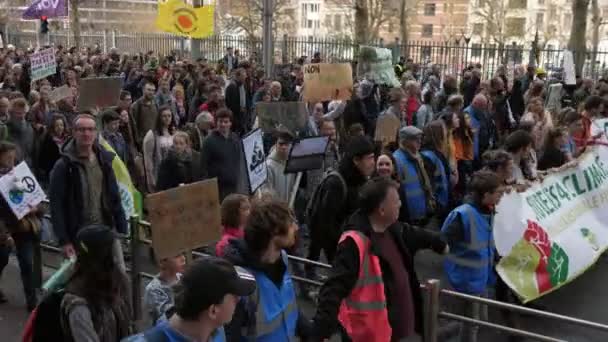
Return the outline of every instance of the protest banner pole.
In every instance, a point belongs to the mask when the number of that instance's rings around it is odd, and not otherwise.
[[[267,77],[271,77],[273,70],[273,37],[272,30],[273,10],[272,12],[273,4],[273,0],[263,0],[263,45],[263,58],[264,70]]]
[[[303,173],[302,172],[298,172],[296,176],[296,177],[292,190],[290,194],[289,202],[289,206],[292,210],[294,207],[295,201],[297,193],[298,188],[302,178]]]

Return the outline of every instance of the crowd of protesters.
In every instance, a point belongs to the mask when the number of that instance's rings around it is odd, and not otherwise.
[[[309,113],[306,130],[291,133],[283,128],[263,133],[268,179],[257,195],[249,196],[241,138],[257,126],[256,103],[298,101],[304,86],[302,65],[310,61],[303,57],[273,78],[262,73],[255,56],[247,59],[230,48],[223,59],[214,64],[204,58],[185,60],[173,55],[104,53],[94,49],[56,48],[57,74],[31,83],[28,51],[10,46],[0,52],[0,176],[9,173],[20,161],[25,161],[45,188],[49,199],[19,221],[0,198],[0,268],[6,267],[12,249],[17,253],[28,312],[38,305],[33,276],[33,252],[40,237],[43,217],[49,214],[53,232],[66,257],[77,259],[76,271],[66,285],[62,305],[64,336],[73,341],[119,341],[134,332],[128,324],[131,316],[122,247],[115,234],[127,234],[127,224],[111,162],[117,157],[125,163],[135,185],[144,195],[211,178],[218,178],[223,234],[215,250],[218,257],[195,262],[184,269],[184,256],[158,260],[160,274],[146,287],[146,312],[157,327],[129,339],[135,341],[236,341],[246,338],[257,341],[287,341],[299,335],[304,341],[323,341],[339,331],[345,341],[422,341],[423,307],[413,258],[419,249],[430,249],[445,256],[445,272],[451,288],[474,296],[489,296],[493,291],[499,300],[512,300],[507,287],[496,277],[491,225],[496,205],[505,191],[521,191],[556,168],[566,167],[600,137],[589,133],[593,120],[604,116],[608,98],[608,81],[581,80],[560,95],[564,109],[551,112],[545,106],[550,82],[541,68],[517,66],[511,80],[502,66],[490,80],[482,79],[481,65],[470,65],[458,75],[443,74],[437,65],[423,67],[403,58],[394,69],[403,86],[391,88],[368,79],[356,80],[351,100],[306,103]],[[291,145],[298,139],[318,135],[330,138],[322,169],[305,172],[298,186],[295,175],[284,173]],[[118,104],[107,108],[76,109],[81,78],[119,76],[123,82]],[[294,286],[286,252],[319,261],[322,253],[333,269],[320,275],[310,266],[296,272],[324,283],[318,292],[307,286]],[[376,121],[393,114],[401,124],[394,142],[384,145],[374,141]],[[297,296],[317,299],[315,317],[307,317],[297,308]],[[460,332],[461,341],[477,341],[477,329],[464,324]],[[477,303],[463,303],[461,310],[477,319],[483,314]],[[50,95],[54,87],[70,86],[71,94],[54,102]],[[113,153],[100,146],[101,137],[113,148]],[[0,292],[0,302],[8,299]]]

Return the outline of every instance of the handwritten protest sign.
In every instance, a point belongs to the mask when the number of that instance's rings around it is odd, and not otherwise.
[[[377,120],[375,133],[374,140],[377,141],[382,142],[383,146],[396,141],[397,133],[400,127],[400,120],[395,116],[391,114],[381,115]]]
[[[51,91],[50,96],[51,101],[56,102],[73,95],[73,92],[72,88],[71,88],[66,85],[56,88]]]
[[[352,70],[351,65],[347,63],[339,64],[323,64],[311,64],[303,66],[304,74],[304,101],[309,102],[316,102],[332,100],[350,100],[352,96],[353,81],[352,76]]]
[[[31,80],[34,81],[45,78],[46,77],[55,74],[57,67],[54,50],[51,48],[41,50],[35,53],[30,56],[31,70]]]
[[[308,116],[305,104],[302,102],[258,102],[256,105],[256,109],[259,122],[259,126],[263,132],[271,132],[280,126],[284,127],[293,133],[297,131],[302,131],[306,129],[307,117]]]
[[[571,281],[588,269],[608,247],[608,232],[605,228],[608,216],[608,147],[598,146],[591,149],[580,157],[576,166],[554,172],[522,193],[512,192],[504,196],[499,203],[493,227],[494,239],[499,254],[503,256],[497,267],[497,271],[504,281],[526,302],[532,300],[555,290]]]
[[[119,99],[122,85],[122,78],[118,77],[109,77],[107,78],[86,78],[81,80],[79,87],[79,95],[77,108],[80,110],[87,110],[97,107],[101,108],[116,105]]]
[[[38,182],[25,162],[21,162],[10,172],[0,178],[0,192],[12,211],[19,220],[24,217],[41,202],[46,199],[46,195],[40,186]]]
[[[369,79],[374,81],[379,84],[383,84],[395,87],[399,86],[400,84],[396,77],[392,63],[392,51],[385,48],[379,48],[367,46],[361,46],[359,50],[359,55],[357,67],[357,76],[362,79]]]
[[[146,199],[148,210],[148,217],[151,223],[153,247],[157,258],[171,257],[179,254],[206,245],[221,238],[221,224],[219,194],[217,180],[215,178],[148,195]]]
[[[249,183],[250,193],[254,193],[267,179],[267,171],[263,146],[262,133],[261,129],[257,129],[246,136],[242,138],[242,142]]]

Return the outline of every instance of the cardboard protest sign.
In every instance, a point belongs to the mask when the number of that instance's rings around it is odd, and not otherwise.
[[[280,126],[284,127],[293,133],[305,130],[308,117],[306,106],[304,102],[258,102],[256,105],[256,109],[259,122],[259,126],[263,132],[271,132]]]
[[[48,48],[34,53],[30,56],[31,70],[31,80],[34,81],[47,77],[56,73],[57,66],[56,62],[55,55],[53,48]]]
[[[385,48],[379,48],[367,46],[360,46],[357,68],[357,78],[373,80],[377,83],[396,87],[401,86],[395,74],[392,62],[392,51]]]
[[[221,235],[221,221],[219,195],[217,180],[215,178],[148,195],[146,198],[149,220],[151,224],[153,247],[157,258],[165,258],[175,256],[181,253],[203,246],[220,239]]]
[[[395,116],[391,114],[387,114],[385,115],[381,115],[377,120],[375,133],[374,140],[380,142],[384,145],[391,143],[396,141],[398,131],[400,127],[401,123],[399,119]]]
[[[51,91],[50,96],[51,101],[56,102],[73,95],[73,92],[72,88],[71,88],[66,85],[56,88]]]
[[[328,64],[322,63],[320,64],[311,64],[303,66],[304,76],[304,101],[309,102],[318,102],[332,100],[350,100],[352,96],[353,85],[352,70],[350,63],[334,64]]]
[[[242,144],[244,153],[245,161],[249,183],[249,187],[250,193],[254,193],[260,186],[264,184],[267,178],[267,170],[265,160],[266,158],[264,153],[262,135],[261,129],[256,129],[242,139]]]
[[[608,163],[608,147],[598,146],[591,149],[580,157],[577,165],[554,172],[524,192],[520,193],[513,191],[503,197],[497,207],[493,228],[494,240],[499,254],[503,256],[496,269],[504,281],[526,302],[530,301],[557,289],[571,281],[591,267],[608,247],[608,232],[605,228],[608,217]]]
[[[564,70],[564,83],[567,85],[574,85],[576,84],[576,80],[574,60],[572,51],[568,50],[564,50],[564,60],[563,64]]]
[[[299,140],[293,143],[289,154],[285,169],[285,173],[294,173],[318,169],[322,168],[324,163],[325,155],[329,142],[329,137],[321,136],[317,137],[311,137]]]
[[[10,172],[0,178],[0,192],[12,211],[19,220],[25,216],[42,201],[46,199],[46,195],[40,186],[38,182],[25,162],[21,162]]]
[[[101,108],[116,105],[119,99],[122,86],[122,78],[118,77],[108,77],[106,78],[86,78],[81,80],[79,87],[79,94],[77,106],[78,110],[86,110],[97,107]]]

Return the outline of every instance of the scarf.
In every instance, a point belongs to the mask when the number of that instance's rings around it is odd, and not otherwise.
[[[403,150],[410,158],[416,162],[416,170],[418,178],[421,182],[421,186],[425,194],[427,201],[426,206],[431,209],[429,211],[434,212],[436,208],[436,200],[435,200],[430,180],[426,172],[425,173],[424,163],[420,154],[418,153],[413,154],[408,151]]]

